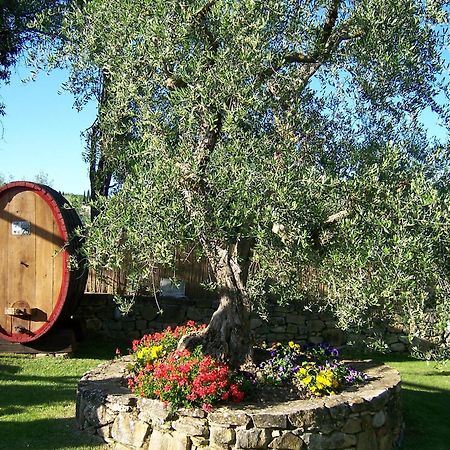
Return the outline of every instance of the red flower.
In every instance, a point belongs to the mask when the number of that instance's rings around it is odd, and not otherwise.
[[[203,404],[202,405],[202,410],[203,410],[208,413],[212,411],[212,409],[213,409],[211,404],[205,403]]]

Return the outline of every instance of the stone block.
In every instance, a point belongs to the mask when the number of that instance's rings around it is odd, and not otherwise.
[[[284,429],[287,428],[287,414],[273,413],[268,412],[266,413],[252,414],[251,417],[253,421],[255,427],[260,428],[280,428]]]
[[[147,436],[151,429],[148,424],[137,419],[130,414],[124,413],[119,413],[112,426],[111,433],[111,437],[116,441],[122,444],[139,448],[141,448]]]
[[[359,450],[378,450],[378,448],[375,431],[372,428],[361,433],[357,436],[357,445],[356,449]]]
[[[131,332],[137,330],[136,323],[137,322],[133,320],[131,321],[122,322],[122,330],[125,332]]]
[[[360,394],[363,399],[370,404],[370,409],[373,411],[378,411],[382,409],[387,403],[389,401],[390,395],[389,391],[384,388],[375,389],[367,388],[362,390]]]
[[[195,307],[190,307],[187,309],[186,316],[191,320],[193,320],[197,322],[206,322],[203,311]]]
[[[280,436],[274,438],[269,445],[269,448],[277,449],[292,450],[301,450],[303,447],[303,443],[302,439],[291,432],[285,432]]]
[[[108,331],[118,331],[122,329],[122,323],[117,321],[109,321],[104,327],[108,329]]]
[[[221,410],[211,412],[208,416],[208,421],[212,424],[224,425],[237,426],[245,427],[250,421],[250,416],[241,411],[232,409],[224,408],[219,409]]]
[[[357,441],[357,437],[354,435],[341,432],[335,432],[330,435],[329,440],[329,449],[344,449],[356,445]]]
[[[325,399],[325,405],[328,409],[332,418],[336,420],[343,420],[347,418],[350,412],[350,408],[347,403],[343,402],[341,398],[333,396],[331,396]]]
[[[142,306],[141,314],[142,318],[146,320],[147,321],[152,321],[158,316],[158,312],[157,307],[151,304],[147,304]]]
[[[236,447],[239,448],[245,449],[266,448],[271,440],[271,434],[269,430],[265,429],[252,428],[248,430],[244,429],[236,429]]]
[[[141,331],[146,330],[148,326],[148,321],[146,320],[141,319],[136,321],[136,328]]]
[[[205,418],[207,413],[203,410],[199,408],[182,408],[177,410],[177,414],[180,416],[192,417],[201,418]]]
[[[288,324],[286,327],[286,332],[289,336],[290,335],[294,336],[298,334],[298,326],[294,324]]]
[[[179,432],[192,436],[208,436],[208,429],[206,419],[197,418],[193,417],[182,417],[172,423],[172,428]]]
[[[333,328],[329,328],[327,329],[326,329],[321,333],[324,340],[333,346],[340,346],[344,344],[346,340],[344,332],[341,330]]]
[[[290,324],[305,326],[306,322],[304,317],[296,314],[291,314],[286,317],[286,321],[289,325]]]
[[[131,411],[132,407],[136,405],[138,399],[132,394],[124,394],[120,395],[107,395],[106,400],[107,407],[110,411],[115,412],[126,412]]]
[[[286,326],[284,325],[277,325],[279,326],[274,326],[270,328],[270,331],[273,333],[278,334],[285,333],[286,331]]]
[[[210,444],[212,445],[221,446],[226,445],[230,445],[234,443],[236,439],[235,430],[231,428],[212,426],[210,429]]]
[[[379,428],[383,426],[385,424],[386,420],[386,415],[384,411],[382,410],[381,410],[374,415],[372,419],[372,426],[375,428]]]
[[[196,437],[190,437],[190,440],[192,444],[192,448],[193,450],[197,448],[200,449],[208,449],[210,448],[210,444],[208,439],[207,438],[195,436]]]
[[[94,404],[87,404],[84,408],[83,413],[84,419],[91,425],[97,427],[112,423],[115,417],[104,405],[97,406]]]
[[[168,305],[164,304],[162,307],[163,309],[163,313],[162,317],[164,321],[169,321],[174,324],[181,323],[185,322],[187,320],[186,315],[187,305],[183,304],[183,300],[178,300],[176,304],[172,304]]]
[[[393,441],[393,437],[391,433],[387,433],[379,437],[379,450],[392,450],[393,446],[394,448]]]
[[[131,450],[131,447],[130,447],[126,445],[121,444],[121,443],[116,442],[111,446],[112,450]]]
[[[169,408],[165,406],[162,402],[153,399],[139,398],[137,405],[139,413],[139,420],[154,424],[155,425],[160,425],[166,421],[171,415]]]
[[[346,401],[350,408],[352,413],[359,413],[368,409],[367,405],[364,400],[364,399],[357,395],[350,395],[346,400]]]
[[[90,331],[98,331],[103,329],[103,321],[97,318],[90,318],[86,319],[86,328]]]
[[[176,432],[172,434],[172,441],[171,443],[170,450],[191,450],[191,441],[189,437],[182,433]]]
[[[172,434],[155,429],[151,434],[148,445],[147,450],[174,450],[172,444],[173,446],[173,438]]]
[[[264,325],[264,323],[261,319],[257,318],[252,318],[250,322],[250,328],[253,330],[263,325]]]
[[[328,410],[325,407],[323,401],[316,400],[314,401],[306,401],[302,402],[301,408],[293,413],[289,414],[288,418],[293,427],[302,429],[303,431],[307,431],[319,429],[324,433],[332,432],[333,426],[331,422],[331,417]]]
[[[356,417],[349,417],[343,426],[342,431],[345,433],[351,434],[355,434],[360,432],[362,428],[360,419]]]
[[[403,343],[399,342],[397,343],[391,344],[389,347],[392,352],[398,353],[402,353],[406,351],[406,345]]]
[[[328,437],[321,434],[304,433],[301,437],[306,446],[307,450],[329,450],[330,441]]]
[[[111,425],[107,425],[97,428],[96,432],[103,440],[107,441],[111,436]]]
[[[325,324],[322,320],[317,319],[309,321],[308,326],[309,330],[313,332],[319,332],[325,329],[326,325]]]

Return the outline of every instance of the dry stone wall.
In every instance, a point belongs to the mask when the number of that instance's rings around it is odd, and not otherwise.
[[[180,299],[159,299],[162,313],[158,312],[154,299],[150,298],[138,298],[131,312],[125,316],[120,312],[111,295],[97,294],[86,294],[76,313],[76,317],[84,323],[89,333],[94,333],[116,339],[130,340],[140,338],[144,334],[162,330],[168,326],[175,326],[192,319],[201,323],[207,323],[217,306],[217,301],[206,298],[202,298],[194,301],[186,298]],[[255,315],[251,321],[251,327],[256,339],[270,342],[295,340],[299,342],[319,343],[325,341],[336,346],[351,344],[365,348],[371,341],[375,350],[388,350],[394,352],[406,352],[410,345],[408,337],[401,329],[381,324],[377,327],[365,330],[364,334],[349,333],[339,330],[331,314],[303,310],[299,306],[281,307],[273,305],[269,308],[268,321],[263,320]],[[412,343],[426,349],[433,343],[444,342],[450,343],[450,326],[446,336],[433,336],[431,330],[426,341]]]
[[[117,450],[136,449],[154,450],[247,449],[326,450],[340,449],[353,450],[389,450],[397,446],[402,434],[402,421],[400,403],[400,378],[398,372],[386,366],[365,364],[365,372],[372,378],[366,385],[326,398],[257,405],[245,404],[218,407],[209,413],[199,409],[171,411],[157,400],[139,398],[130,393],[124,384],[124,376],[128,357],[101,365],[87,374],[79,382],[77,396],[77,421],[81,429],[97,434]]]

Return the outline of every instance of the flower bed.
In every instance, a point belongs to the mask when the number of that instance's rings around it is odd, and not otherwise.
[[[184,326],[179,326],[173,329],[169,327],[164,331],[145,336],[140,340],[133,341],[133,362],[128,365],[129,374],[128,385],[132,392],[142,397],[157,399],[161,401],[173,410],[183,407],[199,407],[206,411],[211,411],[213,404],[228,400],[236,402],[242,401],[244,394],[240,388],[244,381],[241,375],[230,370],[228,366],[215,360],[211,356],[203,354],[200,345],[192,352],[186,349],[180,352],[176,348],[178,341],[183,335],[203,329],[205,325],[197,326],[194,321],[190,321]]]
[[[142,397],[161,400],[172,409],[199,407],[208,412],[212,410],[212,406],[225,401],[242,402],[246,392],[252,400],[257,400],[281,394],[271,387],[279,387],[282,395],[287,394],[289,398],[297,399],[315,396],[333,395],[346,388],[367,381],[366,375],[338,360],[339,354],[338,350],[325,344],[314,346],[301,346],[291,340],[288,344],[274,343],[269,348],[265,345],[257,350],[266,356],[259,365],[247,364],[246,370],[234,371],[224,364],[203,353],[201,345],[192,350],[177,351],[177,344],[180,338],[189,333],[201,331],[207,325],[198,325],[190,320],[186,325],[174,328],[168,327],[164,331],[145,336],[139,340],[133,341],[132,354],[133,361],[129,365],[128,385],[132,392]]]
[[[266,349],[266,359],[252,371],[252,377],[263,382],[262,386],[277,390],[279,385],[292,387],[294,398],[303,395],[303,400],[293,400],[287,394],[283,399],[272,396],[258,397],[263,391],[257,389],[242,403],[246,383],[243,374],[235,374],[226,366],[201,353],[201,349],[179,352],[175,350],[176,343],[181,335],[196,328],[195,324],[189,322],[186,326],[147,336],[133,343],[133,354],[102,365],[85,375],[79,383],[77,401],[77,420],[80,427],[100,435],[105,441],[117,444],[117,448],[164,450],[190,450],[214,448],[233,449],[324,449],[387,450],[392,448],[401,435],[400,380],[398,372],[386,366],[360,362],[355,369],[337,361],[337,350],[323,345],[305,350],[294,342],[284,345],[278,344]],[[223,405],[215,403],[233,401]]]
[[[360,363],[357,368],[365,371],[371,378],[367,383],[328,397],[261,404],[257,406],[245,402],[228,406],[220,406],[208,413],[201,409],[181,409],[173,412],[161,401],[139,397],[131,393],[124,383],[131,357],[123,357],[100,366],[86,374],[79,382],[77,397],[77,421],[81,429],[99,435],[107,442],[121,449],[191,450],[215,448],[222,449],[267,449],[271,448],[311,450],[343,449],[366,450],[387,450],[392,448],[401,435],[402,423],[400,405],[400,378],[398,372],[384,365],[376,366],[369,363]]]

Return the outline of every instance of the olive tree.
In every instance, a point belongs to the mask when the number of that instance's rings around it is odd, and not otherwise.
[[[250,354],[250,312],[262,308],[268,296],[281,302],[299,298],[315,300],[320,292],[335,309],[343,325],[363,324],[377,316],[403,315],[415,320],[429,303],[446,317],[445,295],[449,295],[449,221],[448,164],[445,144],[430,142],[419,118],[431,108],[446,123],[447,80],[444,69],[447,22],[446,8],[440,1],[398,0],[154,0],[97,0],[77,3],[65,16],[55,61],[67,61],[73,69],[69,85],[82,99],[98,93],[100,86],[108,86],[97,119],[101,132],[103,155],[119,183],[112,196],[104,201],[89,233],[87,249],[93,264],[128,268],[137,286],[157,265],[173,263],[177,251],[197,252],[208,260],[220,302],[207,328],[199,335],[187,337],[179,347],[201,342],[205,350],[238,365]],[[311,283],[301,282],[306,273]]]
[[[36,42],[40,35],[44,33],[47,35],[56,35],[60,22],[62,11],[68,0],[2,0],[0,3],[0,81],[5,82],[9,81],[11,70],[14,66],[21,55],[25,54]],[[47,20],[38,27],[34,27],[33,24],[37,17],[43,14],[44,12],[48,12]],[[0,114],[4,114],[4,105],[0,102]]]

